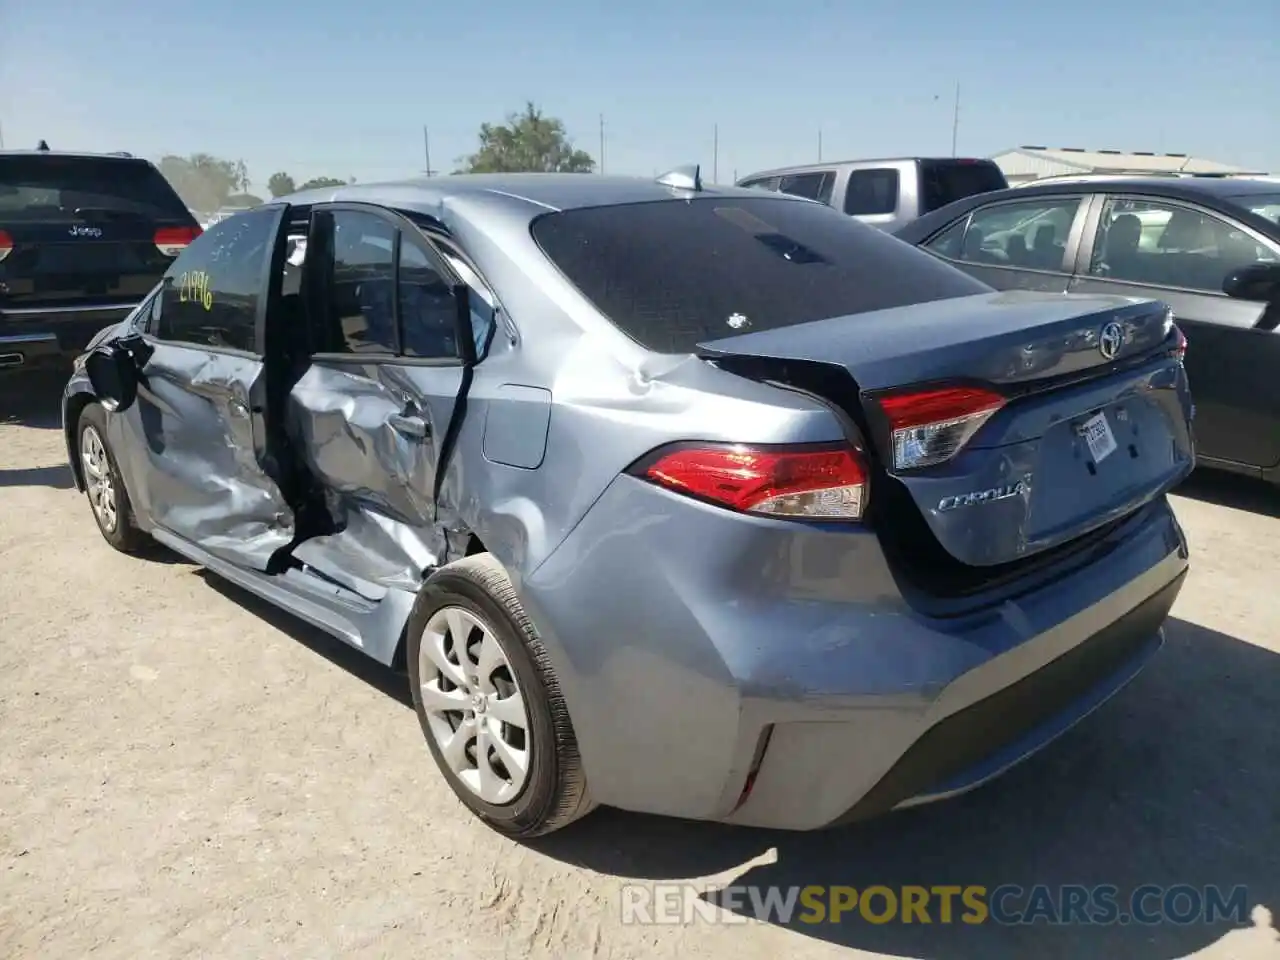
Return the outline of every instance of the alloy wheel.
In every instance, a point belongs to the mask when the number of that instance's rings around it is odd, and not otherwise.
[[[515,673],[491,627],[471,611],[458,606],[447,606],[433,613],[424,630],[419,650],[419,673],[421,700],[431,733],[446,764],[462,784],[487,803],[500,807],[518,797],[529,776],[532,744],[528,714]]]
[[[119,522],[118,507],[112,472],[104,444],[96,428],[89,424],[81,433],[81,461],[88,495],[97,520],[104,532],[113,534]]]

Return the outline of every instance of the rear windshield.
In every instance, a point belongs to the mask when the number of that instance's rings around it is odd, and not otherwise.
[[[690,353],[702,342],[828,318],[990,291],[989,287],[932,256],[821,204],[763,196],[756,198],[702,198],[575,209],[543,215],[535,220],[531,232],[544,252],[568,278],[617,327],[649,350],[666,353]]]
[[[922,213],[930,212],[955,201],[977,194],[1007,188],[1008,182],[997,165],[989,161],[961,161],[927,160],[921,162]]]
[[[157,169],[144,161],[54,156],[0,156],[0,219],[8,221],[31,221],[58,220],[75,217],[78,210],[127,214],[158,220],[187,222],[192,219],[191,214]]]

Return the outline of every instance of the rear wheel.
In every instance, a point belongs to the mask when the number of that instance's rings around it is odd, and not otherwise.
[[[147,543],[146,535],[135,524],[131,505],[115,460],[106,439],[106,413],[98,403],[91,403],[82,410],[78,426],[78,453],[87,495],[97,526],[105,540],[116,549],[126,553],[135,553]]]
[[[500,833],[526,839],[558,830],[592,810],[572,725],[553,668],[535,628],[526,615],[502,566],[489,554],[479,554],[442,567],[425,582],[408,624],[407,659],[415,708],[434,759],[457,796],[476,815]]]

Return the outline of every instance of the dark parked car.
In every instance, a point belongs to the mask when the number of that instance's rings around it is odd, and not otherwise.
[[[1280,482],[1280,330],[1280,184],[1263,180],[1144,178],[1034,185],[968,198],[920,219],[896,232],[897,237],[929,250],[997,289],[1116,294],[1158,299],[1169,304],[1190,345],[1185,361],[1196,407],[1197,462]]]
[[[96,332],[124,318],[157,283],[176,257],[201,231],[192,214],[153,164],[127,155],[102,155],[53,152],[43,144],[36,151],[0,152],[0,371],[22,370],[72,359]]]
[[[962,198],[980,193],[1008,188],[1009,184],[1000,168],[990,159],[960,158],[918,158],[903,158],[851,160],[780,168],[751,174],[737,182],[739,186],[784,193],[822,202],[877,228],[891,231],[923,215]]]
[[[420,723],[441,774],[473,812],[505,833],[528,836],[566,825],[599,803],[652,813],[805,830],[952,795],[977,786],[1045,745],[1125,685],[1161,645],[1161,626],[1188,570],[1188,549],[1164,494],[1192,470],[1189,394],[1168,312],[1158,301],[995,292],[960,271],[822,205],[775,193],[702,187],[698,176],[676,171],[658,181],[569,174],[458,176],[307,191],[218,222],[179,257],[147,303],[96,342],[67,385],[62,408],[72,469],[106,541],[128,552],[152,538],[388,664],[406,664]]]

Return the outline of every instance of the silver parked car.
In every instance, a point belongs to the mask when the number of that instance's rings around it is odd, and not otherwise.
[[[903,158],[851,160],[787,167],[754,173],[738,180],[739,186],[785,193],[825,203],[870,225],[893,232],[917,218],[962,198],[1009,187],[1005,175],[993,160],[970,158],[917,158]]]
[[[158,542],[409,674],[420,724],[440,772],[472,812],[505,834],[528,837],[564,826],[599,804],[684,817],[796,829],[816,828],[966,791],[1039,749],[1123,686],[1162,643],[1161,626],[1188,570],[1187,546],[1164,495],[1193,468],[1189,399],[1176,328],[1163,305],[1135,298],[999,293],[929,255],[829,208],[780,194],[704,187],[695,168],[651,180],[575,175],[461,176],[302,193],[217,223],[180,254],[153,295],[92,343],[65,389],[63,415],[71,465],[105,539],[125,552]]]

